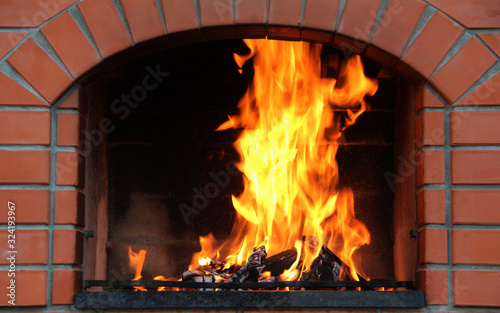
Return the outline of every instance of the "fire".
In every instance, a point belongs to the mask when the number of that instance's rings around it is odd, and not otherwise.
[[[240,113],[221,125],[218,130],[233,128],[244,129],[234,145],[242,158],[237,166],[244,175],[244,192],[231,198],[237,214],[230,239],[220,246],[212,234],[199,238],[202,250],[193,255],[189,270],[205,267],[213,272],[217,269],[229,269],[233,265],[260,263],[261,259],[285,251],[291,251],[296,258],[293,264],[279,276],[280,280],[296,280],[309,270],[321,251],[332,250],[351,271],[350,276],[357,281],[359,271],[352,258],[357,249],[370,242],[370,235],[365,225],[355,218],[353,193],[350,189],[342,190],[338,187],[339,174],[336,156],[342,137],[343,130],[356,122],[357,118],[370,107],[363,99],[376,93],[378,86],[376,80],[365,77],[360,56],[353,56],[341,69],[338,80],[321,78],[321,46],[300,42],[289,42],[266,40],[244,40],[251,51],[247,56],[233,55],[240,70],[246,62],[253,58],[255,72],[253,81],[239,104]],[[137,254],[129,248],[130,267],[135,270],[135,280],[140,280],[146,253],[143,249]],[[259,279],[274,279],[268,271]],[[173,280],[158,275],[154,280]],[[223,281],[222,276],[217,276],[215,281]],[[146,290],[140,286],[135,290]],[[161,286],[158,291],[167,290]]]
[[[163,276],[157,276],[153,278],[153,280],[162,281],[167,281],[167,278]],[[156,290],[159,291],[166,291],[166,287],[160,287]]]
[[[128,247],[129,261],[129,267],[135,271],[135,275],[132,281],[137,281],[141,279],[142,277],[142,270],[146,255],[146,250],[141,250],[137,253],[133,252],[130,246]],[[135,292],[136,291],[147,291],[145,288],[141,287],[134,287]]]
[[[138,281],[142,279],[142,269],[145,261],[147,250],[141,250],[137,253],[133,252],[130,246],[128,248],[129,263],[129,267],[135,271],[135,275],[132,281]],[[178,279],[172,278],[167,278],[163,276],[157,276],[153,278],[153,280],[162,281],[172,281]],[[156,291],[163,291],[172,290],[179,291],[179,288],[173,287],[174,288],[160,287]],[[137,287],[133,287],[135,291],[147,291],[147,289],[138,285]]]
[[[164,277],[166,276],[157,276],[153,278],[153,280],[160,281],[181,281],[181,279],[169,278]],[[177,287],[158,287],[157,291],[178,291],[181,290]]]
[[[234,55],[236,63],[242,68],[243,64],[253,57],[255,74],[253,81],[239,104],[240,113],[221,125],[218,130],[232,128],[245,129],[234,145],[242,158],[237,167],[244,175],[244,192],[231,198],[237,214],[230,241],[224,243],[220,248],[222,255],[230,255],[227,262],[244,264],[255,246],[265,245],[269,256],[295,246],[301,255],[290,269],[282,275],[288,279],[297,279],[300,258],[300,271],[307,271],[320,249],[304,249],[301,243],[303,236],[315,236],[319,248],[325,244],[355,271],[356,267],[351,258],[356,249],[370,242],[370,235],[366,227],[354,217],[353,196],[351,190],[338,190],[338,168],[335,158],[343,130],[354,122],[369,107],[363,99],[365,95],[373,95],[378,88],[376,80],[365,77],[360,57],[355,55],[343,66],[338,80],[321,78],[321,46],[300,42],[291,42],[267,40],[244,40],[251,51],[247,56]],[[196,266],[200,257],[213,257],[217,251],[213,237],[201,237],[202,250],[196,257]]]
[[[189,270],[195,269],[201,266],[207,265],[210,263],[211,259],[217,256],[217,252],[216,241],[211,232],[208,236],[204,237],[199,237],[199,241],[202,248],[200,252],[194,254],[190,265]]]

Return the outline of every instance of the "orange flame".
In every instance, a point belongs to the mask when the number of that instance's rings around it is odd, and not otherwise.
[[[137,281],[141,279],[142,277],[142,270],[145,259],[146,254],[146,250],[142,250],[138,253],[133,252],[130,246],[128,247],[129,263],[129,267],[135,271],[135,275],[134,279],[131,280],[133,281]],[[136,291],[146,291],[148,290],[143,287],[134,287],[135,292]]]
[[[167,281],[167,278],[163,276],[157,276],[153,278],[153,280],[162,281]],[[158,287],[157,291],[166,291],[166,287]]]
[[[180,281],[183,279],[176,279],[172,277],[171,278],[167,278],[164,276],[157,276],[153,278],[153,280],[162,281]],[[175,287],[158,287],[157,291],[179,291],[180,289],[181,288]]]
[[[192,256],[192,260],[190,265],[188,269],[191,270],[198,268],[199,266],[208,265],[211,259],[216,257],[218,253],[216,245],[216,241],[211,232],[210,234],[204,237],[199,237],[199,241],[202,248],[201,252],[196,253]]]
[[[218,130],[233,128],[244,128],[243,133],[234,144],[242,159],[237,168],[244,174],[244,190],[241,195],[231,197],[237,214],[230,241],[223,244],[221,250],[228,258],[228,262],[243,264],[255,246],[265,245],[269,256],[294,246],[303,253],[289,270],[282,275],[286,279],[296,279],[298,274],[298,260],[302,258],[302,271],[307,271],[320,249],[301,249],[302,236],[314,236],[320,248],[324,243],[355,271],[355,267],[351,258],[356,249],[370,242],[370,235],[366,227],[354,218],[354,207],[352,191],[338,191],[338,168],[335,158],[343,130],[352,124],[369,106],[363,99],[366,95],[373,95],[378,87],[376,80],[365,77],[360,57],[354,55],[341,70],[339,80],[321,78],[321,46],[300,42],[290,42],[267,40],[244,40],[251,51],[247,56],[233,55],[240,69],[245,62],[254,57],[254,80],[239,104],[240,113],[221,125]],[[199,238],[203,249],[192,261],[215,254],[215,247],[206,243],[215,241],[211,238]]]

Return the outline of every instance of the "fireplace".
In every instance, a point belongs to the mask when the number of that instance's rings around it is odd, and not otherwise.
[[[80,311],[81,299],[93,294],[101,303],[110,300],[91,281],[106,281],[104,288],[120,287],[115,300],[138,305],[154,302],[156,310],[166,307],[165,292],[132,292],[129,287],[141,285],[141,281],[129,282],[134,275],[110,257],[114,251],[138,238],[107,236],[118,221],[112,218],[117,201],[125,201],[127,210],[147,201],[147,210],[161,212],[170,196],[162,182],[155,182],[147,193],[137,189],[120,199],[107,192],[114,183],[106,178],[121,165],[108,163],[132,137],[110,131],[121,111],[111,115],[105,108],[116,99],[113,90],[131,95],[135,84],[128,90],[113,89],[112,83],[123,84],[134,66],[139,78],[149,74],[144,90],[153,86],[156,63],[146,67],[137,67],[144,56],[154,57],[155,53],[172,53],[201,42],[212,45],[223,39],[264,38],[322,43],[327,54],[363,55],[368,76],[380,78],[380,91],[396,90],[394,108],[377,109],[377,94],[370,100],[373,108],[346,132],[345,157],[355,149],[347,141],[357,139],[354,126],[363,134],[362,119],[391,112],[394,121],[386,147],[395,147],[385,160],[392,160],[383,171],[395,187],[391,200],[384,207],[392,220],[387,240],[395,242],[383,256],[393,255],[393,264],[384,265],[383,281],[417,282],[416,288],[425,293],[425,311],[473,311],[498,306],[498,256],[488,243],[497,242],[499,221],[495,204],[498,199],[497,137],[498,71],[498,22],[494,15],[496,4],[483,2],[432,0],[377,1],[337,0],[311,1],[234,1],[134,0],[107,1],[85,0],[72,2],[55,0],[26,5],[21,2],[0,4],[0,79],[3,89],[0,96],[0,198],[5,204],[1,219],[4,238],[16,229],[15,263],[9,254],[0,263],[1,286],[10,292],[0,303],[16,313],[28,310],[69,312]],[[347,308],[392,308],[424,305],[409,305],[414,299],[398,298],[400,293],[414,297],[413,291],[324,291],[308,290],[269,296],[258,291],[239,293],[178,292],[172,296],[179,308],[204,308],[198,304],[186,305],[186,299],[210,302],[210,308],[247,310],[256,307],[233,303],[260,302],[263,309],[279,308],[291,310]],[[154,234],[137,243],[149,245],[142,282],[145,286],[156,272],[147,263],[165,245]],[[335,71],[324,62],[323,77],[335,77]],[[376,278],[369,266],[362,265],[366,276]],[[213,163],[213,169],[220,169],[232,160],[224,159],[222,164]],[[109,281],[118,278],[127,282],[123,285],[110,285]],[[189,225],[202,224],[200,212]],[[204,187],[204,181],[188,187],[199,190]],[[146,113],[140,106],[129,117]],[[155,289],[162,283],[177,283],[157,281],[148,288]],[[161,132],[151,124],[144,131]],[[135,89],[134,96],[142,98],[142,89]],[[238,297],[225,300],[233,305],[223,306],[223,297]],[[185,247],[186,241],[168,238]],[[195,237],[193,250],[200,250]],[[160,73],[158,79],[173,79]],[[97,83],[107,87],[98,92]],[[10,218],[15,210],[15,226]],[[359,219],[366,218],[357,208]],[[187,227],[183,217],[178,224]],[[235,114],[234,107],[224,113]]]
[[[201,241],[215,240],[214,246],[233,240],[237,233],[232,230],[238,219],[233,196],[244,192],[244,175],[238,168],[243,157],[236,149],[235,141],[245,132],[241,127],[219,131],[215,129],[245,109],[236,107],[256,78],[252,58],[240,70],[233,55],[247,55],[250,50],[240,39],[195,44],[174,48],[132,61],[92,81],[86,89],[94,104],[87,125],[107,124],[108,132],[101,133],[103,144],[93,147],[87,158],[87,190],[108,201],[107,205],[88,205],[87,216],[97,217],[88,228],[104,235],[99,242],[86,244],[85,292],[78,294],[76,305],[82,308],[123,308],[147,305],[137,299],[143,296],[146,303],[152,294],[131,295],[131,280],[142,291],[154,292],[166,280],[165,286],[174,286],[176,280],[187,276],[187,270],[202,270],[208,275],[207,268],[196,264],[194,253],[200,253],[199,258],[215,258],[215,251],[209,251],[207,243],[200,245]],[[317,275],[305,265],[296,278],[286,278],[282,275],[295,261],[306,262],[307,256],[300,257],[306,246],[299,247],[283,269],[267,265],[274,281],[302,283],[317,287],[304,287],[313,294],[304,304],[309,307],[320,306],[313,299],[322,296],[323,291],[313,292],[322,284],[337,284],[350,298],[354,286],[363,287],[358,297],[370,296],[366,299],[371,307],[379,298],[384,307],[423,306],[422,293],[406,291],[416,289],[416,206],[403,206],[404,202],[415,202],[414,194],[404,191],[404,183],[394,178],[405,174],[397,168],[406,149],[415,145],[410,129],[416,88],[382,65],[364,58],[365,69],[360,69],[374,86],[369,95],[353,102],[353,108],[341,108],[338,99],[327,112],[346,130],[331,142],[339,145],[334,157],[338,163],[338,173],[328,178],[328,195],[337,193],[339,205],[353,201],[353,219],[338,223],[360,227],[347,230],[367,237],[351,260],[339,261],[348,274],[341,278],[302,278]],[[349,79],[345,72],[347,61],[357,59],[333,47],[295,43],[298,53],[304,49],[317,49],[319,80],[326,82],[338,81],[337,86],[348,85]],[[327,237],[339,237],[323,245],[343,258],[341,246],[351,234],[339,235],[334,231]],[[273,244],[281,239],[275,235],[266,245],[271,260],[282,252],[294,249],[293,241],[273,251]],[[302,224],[310,223],[307,218],[281,228],[273,226],[273,231],[286,233],[297,227],[299,236],[309,234]],[[203,295],[190,292],[183,296],[193,307],[207,308]],[[227,261],[228,255],[243,254],[258,244],[253,243],[249,247],[232,250],[218,257],[218,261]],[[246,44],[273,45],[288,47],[287,42],[255,41]],[[336,221],[329,213],[321,224],[325,230]],[[235,304],[221,300],[210,302],[211,306],[227,307]],[[222,274],[216,273],[210,280],[236,274],[234,270],[228,270]],[[104,287],[108,299],[102,302],[102,294],[92,292]],[[362,113],[359,101],[366,101],[371,108]],[[348,127],[349,114],[362,114]],[[160,301],[151,301],[151,309],[166,306]],[[255,306],[244,297],[239,300],[244,307]],[[337,301],[336,307],[351,306],[350,301]],[[166,307],[181,307],[186,304],[177,300]],[[320,132],[321,145],[330,140]],[[275,303],[273,307],[290,307],[284,303]],[[134,300],[123,303],[121,298],[129,296]],[[321,171],[310,178],[321,180]],[[402,238],[395,239],[395,225]],[[167,298],[176,297],[170,287]],[[315,91],[320,87],[319,82],[310,89]],[[301,206],[296,197],[292,205]],[[355,80],[353,89],[362,82]],[[325,134],[336,130],[326,128]],[[273,116],[281,112],[278,106]],[[291,187],[281,186],[281,192]],[[259,275],[258,281],[268,281]],[[404,243],[405,250],[397,250]],[[95,252],[99,246],[106,249]],[[297,116],[305,116],[306,110]],[[328,209],[324,206],[318,213]]]

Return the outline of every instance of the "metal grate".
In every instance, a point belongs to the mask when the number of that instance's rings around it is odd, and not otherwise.
[[[142,287],[149,289],[164,287],[192,288],[201,289],[241,289],[245,290],[254,289],[274,289],[287,287],[292,288],[357,288],[368,289],[384,287],[385,288],[398,288],[415,289],[415,281],[288,281],[266,282],[247,282],[239,283],[235,282],[227,283],[203,282],[164,281],[129,281],[107,280],[86,280],[84,283],[84,289],[95,287],[105,287],[113,289],[131,289],[134,287]]]

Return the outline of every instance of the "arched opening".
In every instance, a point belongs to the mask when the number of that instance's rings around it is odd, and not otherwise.
[[[87,255],[94,260],[86,260],[96,268],[89,268],[87,279],[131,280],[135,271],[129,267],[128,246],[134,251],[148,250],[142,271],[143,280],[151,280],[158,275],[179,278],[190,264],[193,253],[200,251],[199,237],[211,233],[221,243],[230,235],[236,213],[230,196],[241,194],[243,187],[241,172],[230,173],[228,184],[218,185],[219,191],[213,195],[209,185],[216,183],[219,176],[241,159],[232,145],[242,130],[214,131],[229,116],[238,112],[237,105],[253,77],[253,64],[247,63],[240,75],[232,53],[244,54],[248,49],[241,40],[224,40],[198,43],[172,48],[126,63],[89,84],[87,90],[94,102],[89,125],[96,127],[105,123],[108,130],[102,135],[107,139],[87,159],[87,188],[101,197],[87,198],[87,216],[109,216],[105,223],[94,221],[99,232],[107,232],[97,244],[107,250]],[[416,88],[385,66],[364,58],[366,76],[379,80],[379,91],[367,100],[372,108],[361,115],[356,124],[345,131],[337,156],[340,188],[349,187],[353,189],[356,215],[367,227],[372,235],[372,243],[359,249],[355,256],[363,269],[363,274],[373,280],[395,281],[414,281],[416,273],[416,240],[410,237],[410,230],[415,229],[415,178],[401,163],[411,161],[414,144],[413,133],[413,117]],[[340,66],[351,54],[325,45],[322,49],[322,77],[338,78]],[[95,203],[97,198],[106,199],[107,204]],[[105,178],[92,176],[101,172]]]

